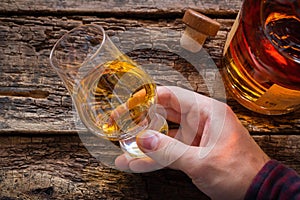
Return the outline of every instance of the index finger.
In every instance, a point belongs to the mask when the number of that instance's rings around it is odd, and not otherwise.
[[[211,105],[212,98],[207,97],[199,94],[195,92],[178,87],[174,86],[159,86],[161,87],[157,87],[157,91],[158,103],[164,107],[166,109],[172,109],[177,112],[183,114],[187,113],[191,111],[195,108],[199,106],[201,109]],[[207,109],[203,109],[204,112]]]

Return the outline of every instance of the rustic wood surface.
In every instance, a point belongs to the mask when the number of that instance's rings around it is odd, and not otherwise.
[[[240,6],[241,1],[210,1],[206,0],[196,1],[111,0],[101,1],[93,0],[69,1],[59,0],[55,1],[39,0],[3,0],[0,10],[0,199],[209,199],[196,189],[187,176],[179,172],[166,169],[144,174],[133,174],[121,172],[105,166],[90,154],[78,136],[73,117],[74,112],[70,98],[62,82],[49,64],[49,52],[56,41],[65,32],[81,24],[96,23],[102,25],[119,47],[147,69],[158,83],[183,86],[190,85],[193,90],[205,95],[227,102],[233,109],[241,121],[268,155],[292,167],[300,173],[300,111],[282,116],[264,116],[249,111],[238,104],[228,93],[225,97],[215,84],[220,78],[222,50],[228,33]],[[217,36],[208,38],[204,47],[218,67],[204,66],[198,71],[178,55],[169,51],[175,48],[185,27],[181,19],[186,8],[193,8],[210,16],[222,24]],[[178,71],[188,81],[183,83],[181,77],[167,69]],[[131,34],[139,34],[139,40],[134,40]]]
[[[156,18],[162,15],[171,17],[182,14],[186,8],[191,8],[206,14],[212,14],[226,16],[230,16],[237,13],[241,4],[241,0],[200,0],[202,1],[187,0],[183,1],[179,0],[167,0],[163,1],[147,0],[106,0],[102,1],[98,0],[59,0],[55,1],[43,0],[2,0],[2,6],[0,10],[3,13],[15,13],[28,14],[28,10],[33,14],[64,14],[62,15],[71,14],[97,14],[105,17],[113,15],[116,16],[126,16],[140,18]]]

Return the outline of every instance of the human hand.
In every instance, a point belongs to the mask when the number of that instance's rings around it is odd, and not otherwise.
[[[243,199],[253,179],[259,171],[269,159],[267,155],[263,152],[227,105],[221,102],[181,88],[175,87],[159,87],[157,91],[158,98],[158,102],[164,109],[168,120],[180,124],[179,130],[170,130],[167,136],[154,131],[148,130],[137,135],[137,143],[139,147],[148,157],[142,158],[130,158],[124,154],[118,157],[115,161],[116,167],[122,170],[130,170],[134,172],[144,172],[158,169],[166,166],[171,168],[180,170],[186,173],[197,187],[213,199]]]

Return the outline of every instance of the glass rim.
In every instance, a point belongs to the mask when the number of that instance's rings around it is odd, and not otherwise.
[[[66,37],[71,33],[83,27],[95,27],[100,30],[103,36],[101,43],[97,49],[91,56],[92,59],[98,52],[100,48],[101,49],[105,42],[107,37],[103,27],[100,25],[93,23],[91,24],[86,24],[80,25],[70,30],[64,34],[57,40],[52,48],[49,56],[50,64],[52,67],[59,71],[64,71],[60,69],[59,66],[57,66],[53,63],[54,53],[57,47],[64,38]],[[83,64],[86,60],[82,62]]]

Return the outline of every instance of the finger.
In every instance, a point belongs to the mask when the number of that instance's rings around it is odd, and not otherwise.
[[[204,108],[210,105],[211,103],[211,98],[201,95],[192,91],[187,90],[179,87],[169,86],[162,86],[157,88],[157,92],[158,102],[160,104],[165,108],[171,108],[177,112],[182,113],[187,113],[195,107],[201,105],[203,105],[200,107]],[[198,101],[201,104],[197,104]],[[205,111],[205,109],[202,110]]]
[[[176,123],[180,123],[183,117],[182,114],[178,112],[171,108],[164,108],[156,107],[159,108],[155,111],[159,114],[160,114],[165,117],[168,121]]]
[[[187,141],[188,144],[197,145],[197,142],[200,146],[204,146],[208,145],[212,146],[216,143],[223,128],[226,117],[226,104],[213,99],[182,88],[176,87],[158,87],[158,99],[160,104],[168,109],[172,109],[176,112],[181,113],[181,117],[182,121],[178,122],[179,117],[177,116],[177,123],[184,127],[184,132],[187,139],[182,141]],[[206,133],[203,141],[202,133]],[[214,126],[211,126],[213,122]]]
[[[180,124],[188,125],[190,127],[195,127],[195,131],[193,133],[194,137],[198,133],[203,131],[207,118],[211,115],[214,105],[217,101],[194,92],[190,91],[177,87],[158,87],[157,93],[158,95],[158,103],[165,108],[167,115],[167,120]]]
[[[168,136],[164,135],[154,131],[146,131],[137,135],[137,143],[139,147],[145,154],[151,158],[162,167],[166,167],[169,166],[175,169],[179,169],[184,171],[188,170],[186,169],[195,163],[191,163],[196,152],[190,152],[196,149]]]
[[[115,159],[115,164],[117,168],[121,171],[127,171],[129,168],[129,163],[124,154],[123,154],[119,156]]]
[[[173,109],[181,114],[180,103],[178,99],[172,90],[168,87],[163,86],[165,87],[163,87],[158,87],[157,90],[157,99],[158,103],[162,105],[165,109],[169,108]]]
[[[140,158],[136,158],[134,159],[129,157],[125,154],[121,154],[123,155],[118,156],[115,161],[115,165],[118,170],[128,172],[141,173],[153,171],[160,169],[164,167],[148,157]]]
[[[115,159],[115,165],[118,170],[123,171],[130,171],[129,164],[129,163],[134,159],[128,156],[125,153],[119,156]]]
[[[149,157],[144,157],[146,158],[135,159],[129,162],[129,167],[132,172],[139,173],[149,172],[161,169],[165,167],[161,165]]]
[[[169,130],[167,135],[180,141],[181,141],[182,136],[180,135],[182,135],[181,130],[177,129],[171,129]]]

